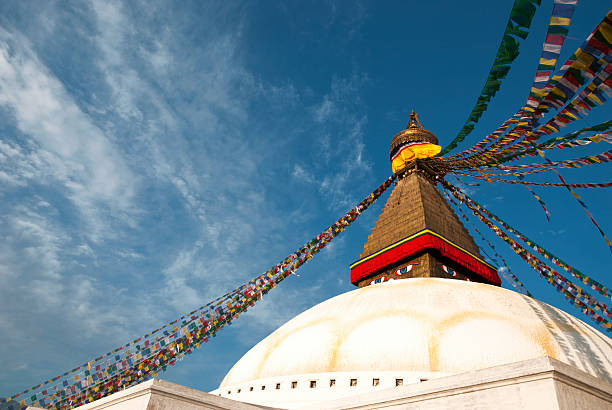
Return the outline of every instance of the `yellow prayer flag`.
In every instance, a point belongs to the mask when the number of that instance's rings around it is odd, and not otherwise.
[[[603,136],[602,138],[601,134],[596,134],[598,135],[595,135],[587,138],[590,140],[594,142],[594,143],[598,143],[602,141],[603,140]]]
[[[563,17],[551,16],[550,21],[550,25],[556,25],[569,26],[570,24],[570,19],[568,18]]]
[[[608,42],[608,43],[612,43],[612,26],[610,25],[604,20],[600,25],[600,26],[599,30],[602,35]]]
[[[587,157],[591,160],[592,160],[597,163],[601,163],[601,160],[594,156],[589,156],[591,157]]]
[[[542,58],[539,60],[539,64],[542,65],[544,65],[555,66],[557,59],[548,59]]]
[[[568,111],[565,111],[564,114],[568,116],[569,116],[575,120],[576,120],[580,119],[574,114]]]
[[[555,127],[550,124],[545,124],[544,127],[545,128],[549,129],[555,132],[556,132],[560,131]]]
[[[590,94],[586,97],[590,100],[593,101],[599,105],[603,105],[603,101],[602,101],[594,94]]]
[[[583,51],[583,50],[579,48],[575,53],[577,59],[576,60],[572,65],[573,65],[579,62],[583,63],[586,67],[585,68],[590,66],[595,60],[595,57],[592,55]]]

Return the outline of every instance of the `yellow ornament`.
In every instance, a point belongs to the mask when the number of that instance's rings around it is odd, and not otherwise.
[[[406,128],[394,136],[391,142],[390,153],[390,157],[393,172],[397,173],[402,171],[412,164],[416,159],[422,159],[434,156],[441,152],[441,146],[437,145],[438,141],[435,135],[431,132],[423,128],[417,116],[413,111],[410,115],[409,123]]]
[[[408,143],[401,147],[399,151],[392,160],[392,169],[394,173],[396,173],[404,169],[407,165],[407,164],[416,159],[421,159],[431,157],[437,154],[441,151],[441,146],[426,142],[416,142],[412,143]]]

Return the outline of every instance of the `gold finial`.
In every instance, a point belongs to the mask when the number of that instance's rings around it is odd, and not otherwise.
[[[438,141],[433,133],[423,128],[416,114],[413,109],[410,114],[408,126],[392,138],[390,149],[390,159],[392,163],[392,168],[394,173],[404,172],[410,168],[416,166],[414,160],[432,157],[440,152],[441,146],[437,145]]]
[[[403,130],[394,136],[391,142],[390,152],[390,156],[393,157],[394,151],[406,142],[427,142],[433,144],[438,144],[438,141],[434,134],[424,128],[421,124],[416,113],[412,110],[410,114],[408,126]]]
[[[423,129],[423,127],[420,122],[418,118],[418,114],[416,114],[413,109],[410,114],[409,121],[408,125],[407,125],[406,129],[413,128]]]

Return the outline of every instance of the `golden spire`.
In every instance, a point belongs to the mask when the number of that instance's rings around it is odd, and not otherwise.
[[[441,152],[441,147],[437,145],[438,141],[435,135],[429,131],[423,128],[416,113],[412,110],[407,127],[392,138],[390,149],[390,158],[393,172],[397,174],[404,172],[416,165],[415,160],[432,157]]]
[[[464,279],[498,285],[501,283],[495,268],[482,259],[477,245],[437,188],[430,165],[440,160],[431,157],[442,151],[434,134],[423,128],[416,113],[412,109],[407,127],[392,138],[390,155],[393,172],[398,175],[397,185],[390,195],[366,243],[358,261],[351,264],[351,282],[360,287],[386,280],[416,277],[435,277]]]
[[[418,114],[417,114],[412,110],[409,118],[409,122],[406,128],[407,129],[411,128],[415,128],[424,129],[421,124],[418,118]]]
[[[398,147],[408,142],[426,142],[437,145],[438,143],[437,137],[431,132],[423,128],[418,118],[418,116],[413,109],[410,115],[408,126],[403,130],[395,135],[391,141],[390,152],[390,157]]]

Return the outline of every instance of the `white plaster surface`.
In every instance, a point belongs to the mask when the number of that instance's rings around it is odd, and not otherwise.
[[[399,387],[337,400],[322,402],[312,406],[299,407],[300,410],[379,409],[471,409],[520,410],[603,410],[612,409],[612,384],[601,380],[549,357],[539,358],[436,379],[421,383]]]
[[[612,384],[549,357],[543,357],[520,362],[399,386],[390,386],[381,379],[381,384],[375,391],[332,400],[325,400],[309,405],[305,402],[300,406],[292,405],[302,410],[379,409],[464,409],[519,410],[579,410],[588,409],[605,410],[612,409]],[[120,409],[191,410],[216,409],[259,410],[273,408],[246,404],[242,402],[220,397],[160,380],[154,379],[78,408],[87,410],[98,409],[116,410]],[[307,377],[302,381],[310,381],[313,377]],[[344,383],[339,377],[337,383]]]
[[[256,345],[237,362],[214,393],[250,402],[291,407],[375,390],[371,384],[373,378],[394,380],[396,376],[414,380],[434,378],[547,356],[569,364],[598,378],[612,382],[612,340],[571,315],[544,303],[509,290],[478,283],[436,278],[415,278],[387,282],[358,289],[327,300],[292,319]],[[337,385],[335,389],[329,387],[329,379],[340,376],[359,379],[357,388]],[[321,380],[314,389],[289,389],[290,383],[300,378]],[[252,384],[266,384],[265,391],[244,392]],[[280,389],[275,389],[276,383],[282,384]]]
[[[251,403],[264,403],[282,408],[291,408],[314,404],[330,400],[393,388],[400,379],[403,385],[419,383],[423,380],[441,376],[439,372],[433,373],[402,371],[363,371],[359,372],[334,372],[303,374],[279,377],[259,379],[242,383],[223,390],[219,388],[210,394],[220,394],[224,397]]]

